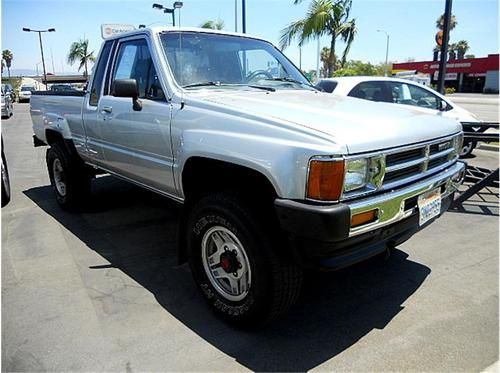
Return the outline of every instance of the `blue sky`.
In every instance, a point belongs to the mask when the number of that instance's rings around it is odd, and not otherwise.
[[[100,0],[2,0],[2,49],[10,49],[14,56],[12,69],[34,69],[41,60],[37,34],[22,32],[22,27],[41,29],[55,27],[57,32],[43,35],[44,47],[47,70],[52,73],[52,60],[56,72],[76,72],[77,66],[66,65],[66,55],[72,42],[82,37],[89,38],[90,46],[97,52],[101,43],[100,25],[105,23],[147,24],[156,23],[170,23],[171,17],[151,8],[152,2],[159,2],[169,7],[174,0]],[[351,15],[356,20],[359,31],[348,58],[378,63],[385,59],[385,35],[375,31],[382,28],[390,34],[389,60],[402,62],[408,59],[427,60],[431,58],[434,44],[435,20],[444,10],[445,0],[354,0]],[[499,52],[498,29],[498,0],[454,0],[453,11],[457,18],[458,25],[451,35],[451,41],[467,40],[472,49],[468,52],[480,57]],[[304,16],[310,0],[304,0],[302,4],[293,5],[293,0],[247,0],[247,32],[266,38],[277,45],[281,29],[291,22]],[[182,26],[198,26],[206,20],[223,19],[226,31],[234,31],[234,12],[235,0],[184,0],[184,6],[181,11]],[[314,69],[316,65],[316,42],[311,42],[302,49],[302,68]],[[284,51],[298,66],[299,60],[299,49],[293,46]],[[329,38],[321,39],[321,46],[329,46]],[[241,0],[238,0],[238,18],[240,14]],[[343,46],[340,42],[337,50],[340,55]],[[241,31],[241,19],[239,18],[239,31]]]

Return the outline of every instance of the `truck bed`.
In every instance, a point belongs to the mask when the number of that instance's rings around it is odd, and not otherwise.
[[[30,100],[30,111],[33,124],[33,128],[35,137],[47,144],[46,134],[46,130],[54,126],[60,129],[65,138],[64,129],[68,129],[72,132],[78,133],[82,133],[82,109],[85,93],[84,91],[55,92],[49,91],[34,91]],[[68,132],[67,136],[70,136]]]

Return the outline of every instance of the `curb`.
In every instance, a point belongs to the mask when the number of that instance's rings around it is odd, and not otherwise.
[[[480,144],[478,147],[478,149],[490,151],[494,151],[498,152],[500,149],[500,147],[497,145],[484,144]]]

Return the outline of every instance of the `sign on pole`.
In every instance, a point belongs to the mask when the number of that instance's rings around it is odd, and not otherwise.
[[[437,44],[437,45],[442,46],[443,42],[443,31],[438,31],[435,36],[435,40]]]

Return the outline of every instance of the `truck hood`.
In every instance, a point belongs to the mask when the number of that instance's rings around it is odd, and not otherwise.
[[[341,97],[322,92],[302,90],[278,90],[274,92],[248,91],[219,91],[207,89],[193,94],[199,99],[259,116],[287,122],[292,125],[304,127],[316,132],[320,136],[329,138],[336,143],[346,146],[350,154],[358,153],[395,147],[434,139],[456,133],[461,131],[461,126],[456,120],[443,117],[441,114],[430,114],[398,105],[383,103],[379,103],[348,97]]]

